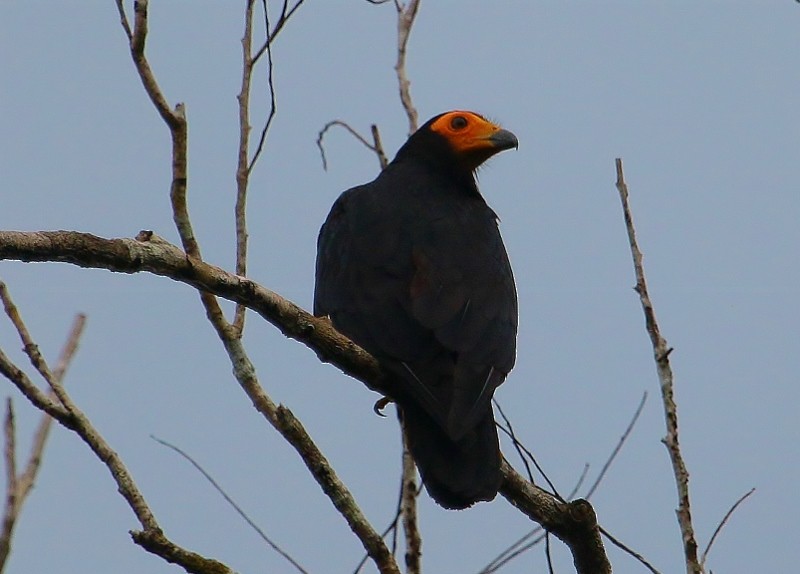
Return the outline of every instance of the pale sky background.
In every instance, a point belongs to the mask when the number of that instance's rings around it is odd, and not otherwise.
[[[561,491],[569,491],[587,462],[593,479],[620,436],[645,389],[651,395],[639,423],[593,500],[602,525],[665,573],[683,572],[674,480],[663,444],[664,425],[650,344],[644,329],[614,177],[614,157],[623,157],[650,287],[663,332],[671,346],[684,453],[690,474],[694,516],[701,549],[732,502],[752,487],[758,490],[734,515],[711,551],[709,566],[716,573],[791,572],[799,562],[796,487],[800,480],[798,361],[800,208],[800,5],[790,0],[737,2],[424,2],[411,38],[407,68],[421,121],[450,108],[474,109],[496,119],[519,136],[520,150],[501,154],[480,175],[481,190],[499,216],[520,292],[518,365],[496,394],[521,435]],[[160,277],[117,275],[63,265],[0,262],[0,271],[46,356],[55,358],[75,312],[88,313],[88,329],[67,380],[74,398],[128,465],[169,537],[183,546],[223,561],[239,572],[292,572],[186,462],[150,439],[151,433],[181,446],[203,464],[264,530],[312,573],[352,572],[363,550],[288,444],[255,412],[229,372],[232,368],[192,289]],[[75,229],[109,237],[130,237],[147,228],[177,243],[168,204],[169,134],[139,85],[112,0],[77,2],[3,2],[0,14],[0,229]],[[275,44],[278,115],[250,190],[251,277],[309,310],[317,230],[340,191],[375,177],[378,161],[341,130],[327,138],[329,171],[323,171],[314,139],[324,122],[338,117],[365,131],[375,121],[391,156],[407,135],[394,77],[395,10],[354,0],[308,1]],[[190,124],[190,209],[204,255],[211,262],[232,269],[234,179],[243,2],[152,2],[148,55],[168,100],[186,102]],[[383,530],[395,510],[399,460],[397,422],[373,415],[375,395],[250,313],[245,340],[265,389],[300,417],[376,527]],[[105,572],[162,574],[181,571],[134,546],[126,532],[138,526],[104,467],[75,435],[59,427],[52,434],[41,475],[19,522],[7,571],[12,574]],[[423,495],[420,502],[425,572],[473,574],[533,525],[501,498],[462,512],[443,511]],[[7,383],[16,406],[20,452],[25,453],[39,414]],[[541,546],[502,570],[510,574],[547,571]],[[21,365],[27,365],[11,325],[0,317],[0,345]],[[640,573],[645,568],[607,544],[616,573]],[[552,547],[558,573],[573,571],[568,551],[556,540]],[[254,125],[264,109],[265,97],[254,97]],[[520,463],[506,443],[503,449],[518,469]]]

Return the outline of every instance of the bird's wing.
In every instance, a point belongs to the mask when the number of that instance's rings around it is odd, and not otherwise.
[[[493,212],[481,202],[461,205],[459,211],[436,220],[415,243],[412,254],[413,272],[410,293],[413,316],[419,323],[432,330],[439,344],[456,355],[452,387],[447,405],[446,428],[451,435],[460,436],[482,417],[494,391],[513,367],[516,353],[517,301],[513,275]]]
[[[319,316],[329,315],[336,328],[373,354],[402,361],[411,361],[424,356],[435,343],[432,333],[413,318],[407,307],[407,285],[411,270],[410,263],[402,253],[408,251],[408,239],[384,224],[386,207],[373,199],[370,188],[374,183],[347,190],[335,203],[319,234],[318,243],[314,313]]]
[[[347,191],[336,202],[322,228],[318,241],[314,313],[330,316],[336,328],[382,360],[406,385],[399,393],[412,396],[431,414],[455,441],[484,415],[494,389],[501,383],[514,364],[517,316],[517,303],[513,277],[493,213],[482,201],[455,213],[436,213],[437,207],[425,206],[424,215],[375,191],[377,182]]]

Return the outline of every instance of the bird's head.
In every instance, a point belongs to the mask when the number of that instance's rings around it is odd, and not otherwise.
[[[406,154],[425,158],[434,162],[449,164],[471,173],[492,156],[504,150],[518,147],[518,141],[515,135],[474,112],[458,110],[443,113],[432,118],[414,133],[398,153],[398,158]]]

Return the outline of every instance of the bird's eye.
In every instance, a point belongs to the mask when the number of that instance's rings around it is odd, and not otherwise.
[[[468,123],[467,119],[463,116],[458,115],[453,118],[450,123],[451,128],[455,130],[460,130],[466,127]]]

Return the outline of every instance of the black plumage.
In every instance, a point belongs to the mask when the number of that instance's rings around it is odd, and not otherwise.
[[[465,508],[478,501],[494,499],[500,485],[500,453],[491,404],[492,395],[516,362],[517,298],[511,267],[498,229],[497,218],[478,191],[473,171],[494,153],[517,146],[516,137],[474,113],[457,111],[436,116],[414,133],[375,180],[342,193],[319,233],[314,314],[329,317],[336,328],[375,356],[393,376],[390,397],[397,402],[409,436],[411,450],[429,494],[444,508]]]

